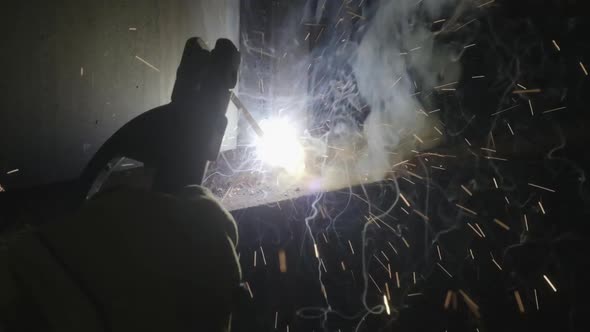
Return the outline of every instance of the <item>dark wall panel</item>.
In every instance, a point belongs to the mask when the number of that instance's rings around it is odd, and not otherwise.
[[[218,37],[229,37],[237,43],[239,19],[237,0],[212,1],[162,0],[141,1],[126,0],[78,1],[68,0],[46,1],[14,2],[12,8],[4,10],[0,22],[4,37],[1,55],[2,71],[0,109],[0,183],[14,187],[56,181],[76,176],[91,156],[111,134],[129,120],[145,111],[168,101],[177,65],[186,39],[194,35],[202,36],[212,46]],[[18,172],[6,176],[6,171],[19,168]]]

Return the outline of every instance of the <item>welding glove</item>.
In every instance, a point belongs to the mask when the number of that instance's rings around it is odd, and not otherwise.
[[[80,192],[83,200],[100,191],[100,186],[104,178],[101,174],[105,174],[116,165],[116,161],[124,157],[130,158],[141,162],[147,167],[155,170],[154,189],[161,192],[172,192],[181,188],[187,184],[197,184],[201,182],[205,166],[208,160],[216,160],[227,124],[225,113],[228,106],[231,90],[237,82],[237,72],[240,62],[240,54],[232,42],[226,39],[219,39],[212,51],[207,50],[205,45],[199,38],[192,38],[187,41],[179,68],[170,103],[146,112],[132,120],[115,133],[99,150],[83,172],[80,178]]]

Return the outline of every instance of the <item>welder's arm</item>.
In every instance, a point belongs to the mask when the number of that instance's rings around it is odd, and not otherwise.
[[[0,331],[4,325],[7,331],[50,331],[60,332],[79,331],[93,332],[120,331],[228,331],[229,321],[241,277],[240,267],[235,251],[237,240],[237,229],[232,217],[215,200],[207,190],[197,186],[186,188],[176,196],[125,188],[105,192],[87,203],[79,212],[57,224],[47,225],[36,231],[20,234],[10,241],[7,250],[0,250]]]

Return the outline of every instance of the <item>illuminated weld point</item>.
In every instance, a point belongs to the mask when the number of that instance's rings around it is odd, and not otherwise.
[[[281,168],[294,175],[300,174],[305,170],[304,155],[304,150],[299,140],[296,129],[288,119],[284,118],[274,118],[261,121],[260,126],[265,136],[255,138],[255,143],[257,158],[270,166]]]

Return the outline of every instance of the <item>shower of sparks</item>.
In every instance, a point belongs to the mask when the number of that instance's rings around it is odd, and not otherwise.
[[[510,229],[510,227],[501,221],[497,219],[494,219],[494,222],[507,231],[511,230]]]
[[[396,87],[394,86],[402,79],[401,75],[391,86],[390,88]]]
[[[435,263],[451,278],[453,278],[452,274],[439,263]]]
[[[544,190],[550,192],[554,193],[557,192],[553,189],[548,188],[543,186],[532,183],[527,183],[529,186]]]
[[[514,292],[514,296],[520,313],[525,313],[525,309],[519,292],[517,291],[519,290],[515,290]]]
[[[535,89],[531,89],[515,90],[514,89],[513,94],[523,94],[540,93],[541,91],[542,90],[537,88]]]
[[[327,292],[323,283],[321,285],[321,291],[323,295],[323,296],[326,300],[328,297]]]
[[[513,130],[509,122],[506,122],[506,124],[508,128],[513,136],[515,135]]]
[[[459,292],[462,296],[465,302],[472,313],[473,313],[478,319],[480,315],[479,312],[479,307],[464,291],[460,289]]]
[[[400,197],[407,206],[407,207],[411,207],[410,203],[408,201],[401,192],[399,195]]]
[[[449,83],[433,87],[433,89],[439,89],[451,86],[459,83],[457,82],[452,82],[450,83]]]
[[[505,109],[499,111],[491,114],[491,116],[495,116],[508,111],[513,109],[519,106],[520,105],[515,105],[510,107],[509,107]]]
[[[413,209],[414,214],[415,213],[419,216],[425,221],[429,221],[429,217],[424,214],[421,212],[417,210]]]
[[[353,255],[355,254],[351,241],[350,240],[348,241],[350,249]]]
[[[475,222],[475,225],[479,231],[479,232],[482,236],[483,237],[485,238],[486,237],[485,234],[482,229],[477,222],[476,224]]]
[[[540,194],[566,191],[565,184],[552,188],[529,182],[512,173],[510,168],[529,157],[528,151],[518,151],[524,138],[534,144],[533,125],[560,120],[559,115],[574,116],[574,105],[569,105],[565,95],[557,96],[557,89],[509,66],[501,67],[500,75],[472,75],[487,72],[479,68],[464,77],[442,76],[426,84],[410,70],[388,70],[382,80],[384,93],[398,94],[414,102],[407,108],[412,117],[425,122],[424,131],[407,126],[400,130],[390,118],[375,125],[390,134],[399,129],[400,149],[383,152],[385,163],[379,171],[386,174],[380,182],[371,172],[372,160],[358,166],[354,158],[374,158],[364,147],[384,142],[370,140],[367,133],[374,129],[361,120],[342,127],[342,133],[352,132],[355,142],[351,147],[344,145],[334,129],[338,124],[335,119],[347,120],[349,110],[361,115],[372,114],[372,102],[363,99],[355,75],[334,78],[313,68],[329,55],[327,51],[314,53],[314,64],[305,63],[302,68],[324,77],[314,79],[314,89],[321,91],[308,97],[321,109],[299,123],[284,121],[285,126],[271,125],[252,147],[252,151],[260,150],[260,140],[265,139],[274,147],[273,158],[280,153],[289,159],[296,155],[314,187],[323,180],[324,170],[336,170],[328,176],[351,182],[337,190],[321,193],[310,208],[294,212],[297,217],[308,212],[306,239],[304,252],[312,262],[325,302],[316,308],[326,322],[336,306],[328,301],[328,288],[333,293],[350,291],[334,284],[336,278],[346,278],[346,283],[362,289],[363,311],[360,321],[372,314],[384,313],[396,316],[398,307],[409,307],[421,297],[404,304],[403,298],[420,295],[423,289],[443,283],[436,301],[448,311],[458,313],[468,309],[473,318],[480,319],[480,306],[473,300],[484,296],[468,283],[483,273],[512,278],[518,274],[510,263],[511,246],[524,245],[547,230],[546,211],[557,213],[558,209]],[[348,2],[343,2],[337,17],[329,24],[302,23],[314,27],[314,31],[297,37],[312,42],[330,40],[330,29],[344,30],[349,22],[371,21],[373,13],[363,16]],[[465,88],[487,88],[498,99],[488,104],[484,116],[467,106],[454,113],[451,104],[437,100],[460,99],[467,94]],[[511,283],[510,288],[496,294],[521,314],[533,311],[529,288]],[[482,19],[468,15],[433,21],[440,33],[469,33]],[[391,55],[410,64],[412,57],[425,56],[431,47],[413,40],[396,49]],[[455,45],[467,58],[488,47],[482,39],[467,39],[464,43]],[[268,133],[274,126],[279,137],[289,134],[298,148],[286,147]],[[547,184],[557,183],[553,177],[542,178],[534,169],[524,175]],[[286,251],[280,248],[278,266],[281,273],[287,273]],[[356,42],[338,31],[337,46]],[[306,124],[308,120],[317,121],[311,129],[294,130],[293,125]],[[349,206],[367,216],[363,218],[343,213]],[[287,166],[269,163],[268,159],[258,155],[255,161],[281,168]],[[580,76],[575,62],[584,59],[578,56],[568,71]],[[332,84],[339,94],[326,93],[322,86]],[[566,53],[553,53],[552,59],[569,53],[571,44],[564,44]],[[535,308],[539,310],[538,290],[533,288]],[[279,311],[275,310],[274,327],[286,325],[278,321]],[[477,7],[485,7],[495,1],[479,0]],[[557,293],[556,287],[544,274],[545,282]],[[562,52],[558,42],[550,40],[557,52]],[[264,248],[260,245],[262,261],[267,265]],[[265,79],[267,93],[271,90],[271,80]],[[572,111],[541,116],[566,109],[566,104]],[[338,233],[347,229],[355,230],[353,235]],[[435,263],[442,272],[430,273]],[[317,147],[319,156],[306,154]],[[415,237],[416,228],[427,235]],[[282,106],[271,110],[282,115]],[[497,261],[492,253],[504,253]],[[257,263],[257,250],[254,250],[254,267]],[[578,63],[587,76],[584,63]],[[324,118],[324,107],[331,112]],[[408,264],[408,257],[419,257]],[[348,195],[344,209],[340,204]],[[311,246],[317,261],[311,258]],[[271,53],[283,54],[279,48]],[[560,292],[568,293],[563,284]],[[530,226],[526,212],[532,217]],[[362,184],[355,183],[357,175]],[[275,176],[269,172],[261,176]],[[311,108],[307,103],[301,109]],[[384,299],[381,306],[378,295]],[[429,148],[434,143],[442,145]]]
[[[554,285],[549,279],[546,275],[543,275],[543,277],[547,283],[551,288],[554,292],[557,292],[557,288]]]
[[[449,309],[453,295],[453,292],[450,290],[448,290],[446,294],[443,307],[445,308],[443,309]]]
[[[488,156],[484,156],[485,159],[491,160],[504,161],[508,161],[508,159],[499,157]]]
[[[453,31],[456,32],[472,23],[476,21],[477,21],[477,19],[473,19],[461,25]]]
[[[369,277],[372,282],[379,292],[379,293],[383,294],[383,292],[376,282],[371,274],[368,274]]]
[[[408,249],[409,247],[410,249],[410,245],[404,237],[402,236],[401,238],[404,243]]]
[[[483,7],[491,4],[495,2],[495,0],[491,0],[489,1],[488,1],[477,6],[478,8],[482,8]]]
[[[473,196],[472,192],[467,189],[468,188],[463,185],[461,185],[461,187],[469,196]]]
[[[391,314],[390,309],[390,307],[386,296],[384,294],[383,299],[387,315],[390,315]]]
[[[263,260],[264,265],[266,266],[267,264],[264,252],[262,247],[260,247],[261,253]]]
[[[472,223],[467,223],[468,226],[472,229],[475,234],[482,238],[485,237],[472,225],[470,224]]]
[[[546,214],[546,212],[542,203],[540,202],[542,201],[538,201],[538,205],[542,212],[542,214]]]
[[[559,107],[547,110],[542,112],[542,114],[552,113],[553,112],[563,110],[567,108],[567,107],[563,106],[565,107]]]
[[[580,61],[579,64],[582,70],[586,77],[587,75],[588,77],[588,72],[584,64]]]
[[[147,66],[152,69],[158,72],[160,72],[160,70],[156,67],[147,61],[140,57],[136,55],[135,58],[146,65]]]
[[[475,216],[477,216],[477,213],[474,211],[463,206],[459,204],[455,204],[456,206],[462,210],[471,214]]]
[[[244,285],[248,291],[251,298],[254,298],[254,296],[250,286],[248,282],[244,282]]]
[[[397,250],[396,249],[391,243],[391,242],[388,241],[388,243],[389,245],[396,255],[398,254]]]
[[[279,263],[279,269],[281,273],[286,273],[287,271],[287,265],[286,254],[284,250],[282,249],[278,251]]]
[[[407,173],[416,178],[420,180],[424,180],[425,179],[421,176],[417,174],[410,171],[407,171]]]
[[[377,256],[373,255],[373,256],[384,269],[386,271],[388,271],[388,267],[385,266],[385,265]]]

